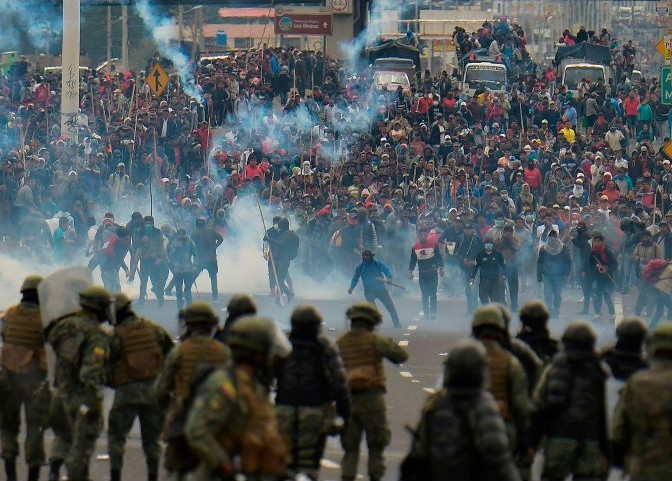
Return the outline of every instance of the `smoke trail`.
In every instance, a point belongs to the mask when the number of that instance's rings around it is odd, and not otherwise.
[[[365,28],[358,36],[351,40],[342,43],[341,51],[345,53],[345,60],[353,71],[360,72],[368,66],[365,61],[361,58],[361,54],[367,46],[375,45],[380,38],[383,32],[383,25],[396,17],[390,12],[398,12],[397,18],[401,19],[403,13],[412,8],[414,4],[410,2],[400,2],[393,0],[371,0],[369,12],[369,18]]]
[[[171,32],[173,24],[172,19],[167,17],[161,17],[149,3],[148,0],[140,0],[135,5],[136,10],[158,46],[160,53],[171,61],[181,80],[181,86],[184,92],[203,106],[204,100],[203,96],[196,82],[193,73],[193,67],[189,65],[190,61],[186,54],[182,53],[176,45],[171,45],[172,37]]]
[[[50,2],[32,2],[25,4],[20,1],[11,1],[7,2],[0,2],[0,49],[19,48],[22,38],[30,43],[35,49],[43,49],[62,33],[62,12]]]

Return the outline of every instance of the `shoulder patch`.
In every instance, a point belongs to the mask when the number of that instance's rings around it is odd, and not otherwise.
[[[221,385],[220,383],[219,389],[222,394],[229,399],[233,399],[236,395],[236,391],[235,387],[231,381],[227,379]]]
[[[94,357],[99,360],[105,359],[106,355],[106,351],[103,347],[97,346],[96,346],[93,351],[94,353]]]

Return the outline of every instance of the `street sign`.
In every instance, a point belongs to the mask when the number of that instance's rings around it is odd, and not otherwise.
[[[672,105],[672,68],[669,66],[665,66],[661,68],[661,77],[660,81],[661,87],[661,102],[665,105]]]
[[[165,91],[168,86],[169,82],[169,77],[165,70],[161,65],[157,63],[150,71],[149,75],[147,77],[147,82],[152,92],[155,96],[160,97]]]
[[[664,1],[658,1],[660,2],[656,2],[656,14],[659,16],[669,16],[669,9],[668,2]]]
[[[314,35],[319,36],[332,35],[333,25],[333,13],[331,9],[322,7],[283,7],[275,7],[275,35]]]
[[[663,147],[663,153],[670,159],[672,159],[672,142],[667,142]]]
[[[672,59],[672,35],[666,35],[660,39],[656,45],[656,50],[667,60]]]

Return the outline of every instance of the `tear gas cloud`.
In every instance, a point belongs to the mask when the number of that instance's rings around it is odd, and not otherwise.
[[[37,2],[24,2],[20,0],[0,2],[0,49],[19,49],[22,38],[28,41],[35,48],[43,49],[62,33],[62,11],[49,1]]]
[[[181,85],[186,94],[202,105],[204,100],[201,92],[196,83],[193,73],[193,67],[188,56],[178,48],[177,44],[173,44],[172,40],[173,22],[170,17],[160,15],[153,6],[149,4],[148,0],[140,0],[135,4],[135,8],[138,14],[142,19],[147,30],[149,31],[157,45],[161,54],[172,62],[175,69],[180,77]]]

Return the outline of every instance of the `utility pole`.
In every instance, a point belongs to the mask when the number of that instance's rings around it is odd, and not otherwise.
[[[106,69],[108,73],[111,72],[112,45],[112,7],[107,5],[107,65]]]
[[[80,59],[80,0],[63,0],[63,26],[62,49],[62,71],[61,114],[61,135],[66,135],[70,144],[78,144],[79,95],[79,85],[80,75],[79,71]]]
[[[122,34],[121,57],[121,68],[123,72],[127,72],[129,69],[128,46],[128,5],[122,5]]]

